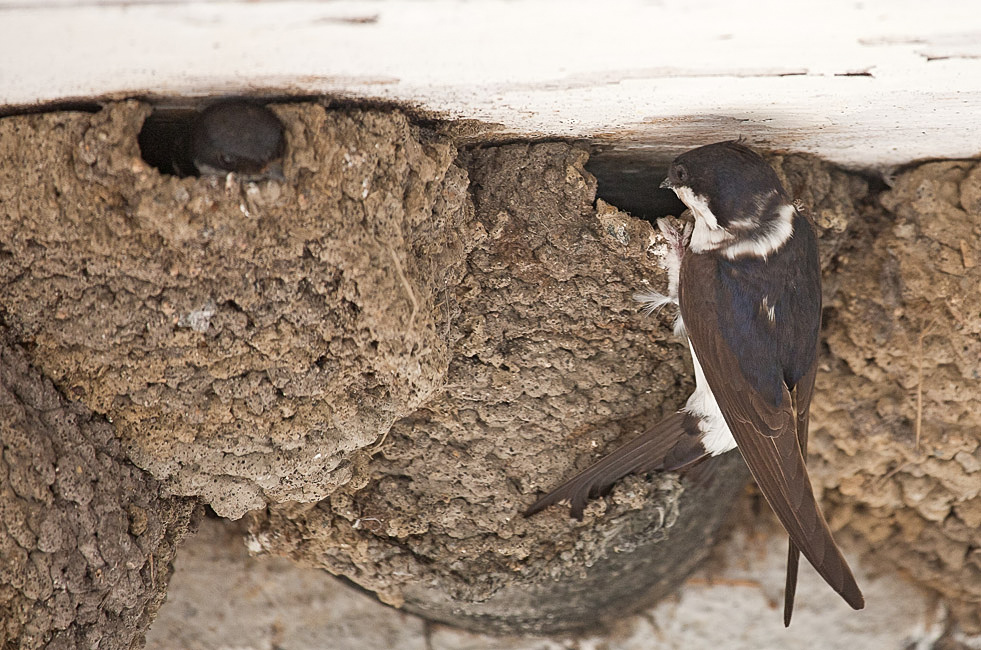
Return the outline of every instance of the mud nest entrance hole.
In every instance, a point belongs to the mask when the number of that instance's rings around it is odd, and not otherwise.
[[[597,197],[636,217],[644,219],[655,225],[657,219],[668,215],[679,216],[686,208],[670,189],[659,188],[667,173],[671,160],[654,151],[633,152],[613,151],[592,151],[586,169],[597,178]]]
[[[178,109],[157,109],[147,117],[138,135],[138,141],[142,159],[162,173],[180,176],[198,176],[192,161],[188,145],[194,120],[199,111],[189,108]]]

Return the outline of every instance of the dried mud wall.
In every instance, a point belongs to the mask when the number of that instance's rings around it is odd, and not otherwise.
[[[186,536],[196,501],[172,496],[155,480],[127,460],[111,424],[79,403],[65,400],[47,378],[29,364],[29,356],[5,334],[0,334],[0,618],[0,649],[142,648],[143,635],[164,600],[178,543]]]
[[[833,501],[832,523],[859,533],[875,556],[942,594],[966,629],[981,632],[981,164],[974,160],[923,163],[900,172],[878,200],[880,208],[855,224],[829,278],[825,334],[828,370],[819,374],[814,409],[814,452],[824,462],[813,474]]]
[[[722,461],[715,481],[687,489],[674,476],[631,481],[615,493],[606,518],[600,501],[581,525],[557,509],[528,522],[518,515],[536,494],[683,400],[690,387],[682,346],[659,319],[641,319],[628,295],[648,282],[662,283],[649,224],[595,203],[595,180],[584,171],[585,151],[563,144],[487,148],[461,156],[450,137],[411,125],[401,114],[296,104],[276,107],[288,130],[287,183],[242,184],[163,175],[140,160],[136,136],[150,107],[127,101],[94,114],[64,113],[9,118],[0,125],[5,157],[25,164],[3,167],[0,272],[5,322],[13,336],[29,345],[31,360],[67,397],[110,419],[130,459],[177,494],[199,498],[223,516],[236,517],[254,509],[255,549],[286,554],[347,576],[390,601],[450,621],[504,630],[582,627],[672,590],[705,553],[746,474],[736,457]],[[602,589],[569,578],[604,562],[608,569],[594,574]]]
[[[736,454],[720,461],[715,480],[697,484],[671,476],[627,479],[576,523],[557,507],[527,521],[518,514],[536,495],[685,400],[691,387],[684,346],[670,334],[670,314],[643,319],[629,297],[636,289],[664,287],[651,225],[597,201],[584,150],[562,143],[457,149],[448,130],[420,128],[397,113],[293,104],[274,107],[287,127],[286,183],[237,184],[163,175],[141,161],[135,138],[150,107],[126,101],[93,114],[61,113],[0,119],[0,155],[23,164],[0,166],[0,311],[9,336],[24,345],[30,362],[72,403],[109,420],[127,458],[175,494],[193,497],[234,519],[249,511],[252,550],[285,555],[345,576],[386,600],[438,619],[490,630],[560,630],[592,624],[639,607],[674,588],[706,551],[746,475]],[[814,409],[813,476],[829,502],[833,525],[866,540],[870,552],[941,592],[969,625],[978,603],[978,323],[979,191],[973,162],[934,163],[906,170],[881,196],[862,178],[807,156],[787,155],[770,159],[818,225],[825,280],[825,350]]]
[[[682,484],[674,475],[625,482],[607,502],[595,502],[581,523],[570,519],[566,508],[555,508],[530,520],[519,515],[537,490],[545,490],[596,458],[604,445],[640,431],[654,418],[681,403],[691,389],[680,346],[667,323],[641,317],[629,296],[649,278],[664,280],[654,257],[647,254],[652,234],[650,225],[594,201],[595,182],[583,169],[586,153],[562,143],[481,148],[460,158],[468,174],[475,213],[466,273],[448,293],[451,313],[445,329],[453,354],[444,391],[411,416],[397,422],[371,465],[368,485],[344,488],[317,505],[272,507],[251,521],[256,547],[345,575],[390,602],[439,620],[491,631],[549,631],[580,628],[639,608],[674,588],[702,557],[746,474],[737,457],[720,461],[716,480],[707,485]]]
[[[61,113],[3,120],[4,159],[23,161],[1,172],[3,306],[13,331],[34,346],[34,361],[68,396],[111,418],[132,459],[179,494],[199,496],[222,515],[236,518],[269,502],[319,500],[352,478],[357,467],[352,452],[378,440],[396,420],[413,412],[441,385],[450,358],[439,328],[445,319],[435,308],[436,292],[462,263],[462,244],[442,219],[457,219],[464,194],[441,190],[456,151],[447,141],[424,143],[411,136],[405,118],[366,113],[326,115],[324,111],[283,106],[291,147],[287,170],[296,183],[227,188],[213,179],[181,179],[159,173],[141,161],[136,136],[150,107],[126,102],[92,115]],[[436,202],[457,201],[433,216]]]

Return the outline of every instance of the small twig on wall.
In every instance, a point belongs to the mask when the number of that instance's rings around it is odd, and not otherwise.
[[[917,381],[916,396],[916,415],[914,431],[915,431],[915,450],[919,452],[922,429],[923,401],[923,369],[924,347],[924,339],[930,332],[936,321],[936,316],[926,326],[922,327],[918,339]]]
[[[880,490],[889,480],[901,471],[913,464],[913,461],[907,461],[895,467],[886,474],[878,478],[878,479],[873,485],[873,490],[876,491]]]
[[[411,331],[415,318],[418,312],[418,303],[411,286],[405,274],[394,250],[390,246],[387,249],[395,265],[396,270],[412,304],[412,311],[405,331]]]

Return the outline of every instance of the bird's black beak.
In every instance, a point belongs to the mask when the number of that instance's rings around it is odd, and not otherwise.
[[[669,179],[669,178],[666,177],[661,183],[659,187],[663,189],[673,189],[673,187]]]

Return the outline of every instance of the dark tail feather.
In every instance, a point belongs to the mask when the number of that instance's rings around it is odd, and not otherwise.
[[[615,482],[627,475],[662,469],[665,458],[683,436],[694,427],[692,416],[682,412],[676,412],[624,445],[598,461],[542,497],[523,513],[527,517],[563,500],[570,501],[572,516],[581,519],[583,510],[588,499],[605,494]]]
[[[809,431],[809,407],[816,377],[817,365],[815,362],[793,391],[793,402],[797,420],[796,432],[802,456],[806,466]],[[785,587],[784,620],[785,627],[789,627],[791,621],[795,600],[800,555],[800,551],[791,538],[788,542],[788,550],[787,569]]]
[[[798,571],[800,552],[793,541],[789,541],[786,580],[785,588],[784,621],[785,627],[789,627],[793,611],[796,591]]]
[[[705,490],[710,489],[717,477],[718,464],[725,456],[711,456],[703,450],[700,455],[696,457],[690,462],[677,468],[664,467],[664,471],[674,471],[683,475],[687,483]]]
[[[854,609],[864,608],[864,598],[847,563],[835,542],[829,527],[817,503],[805,465],[798,436],[785,434],[773,437],[766,437],[734,427],[733,432],[743,456],[761,491],[792,540],[795,549],[799,549],[826,582]],[[788,580],[796,581],[797,556],[789,553]]]

